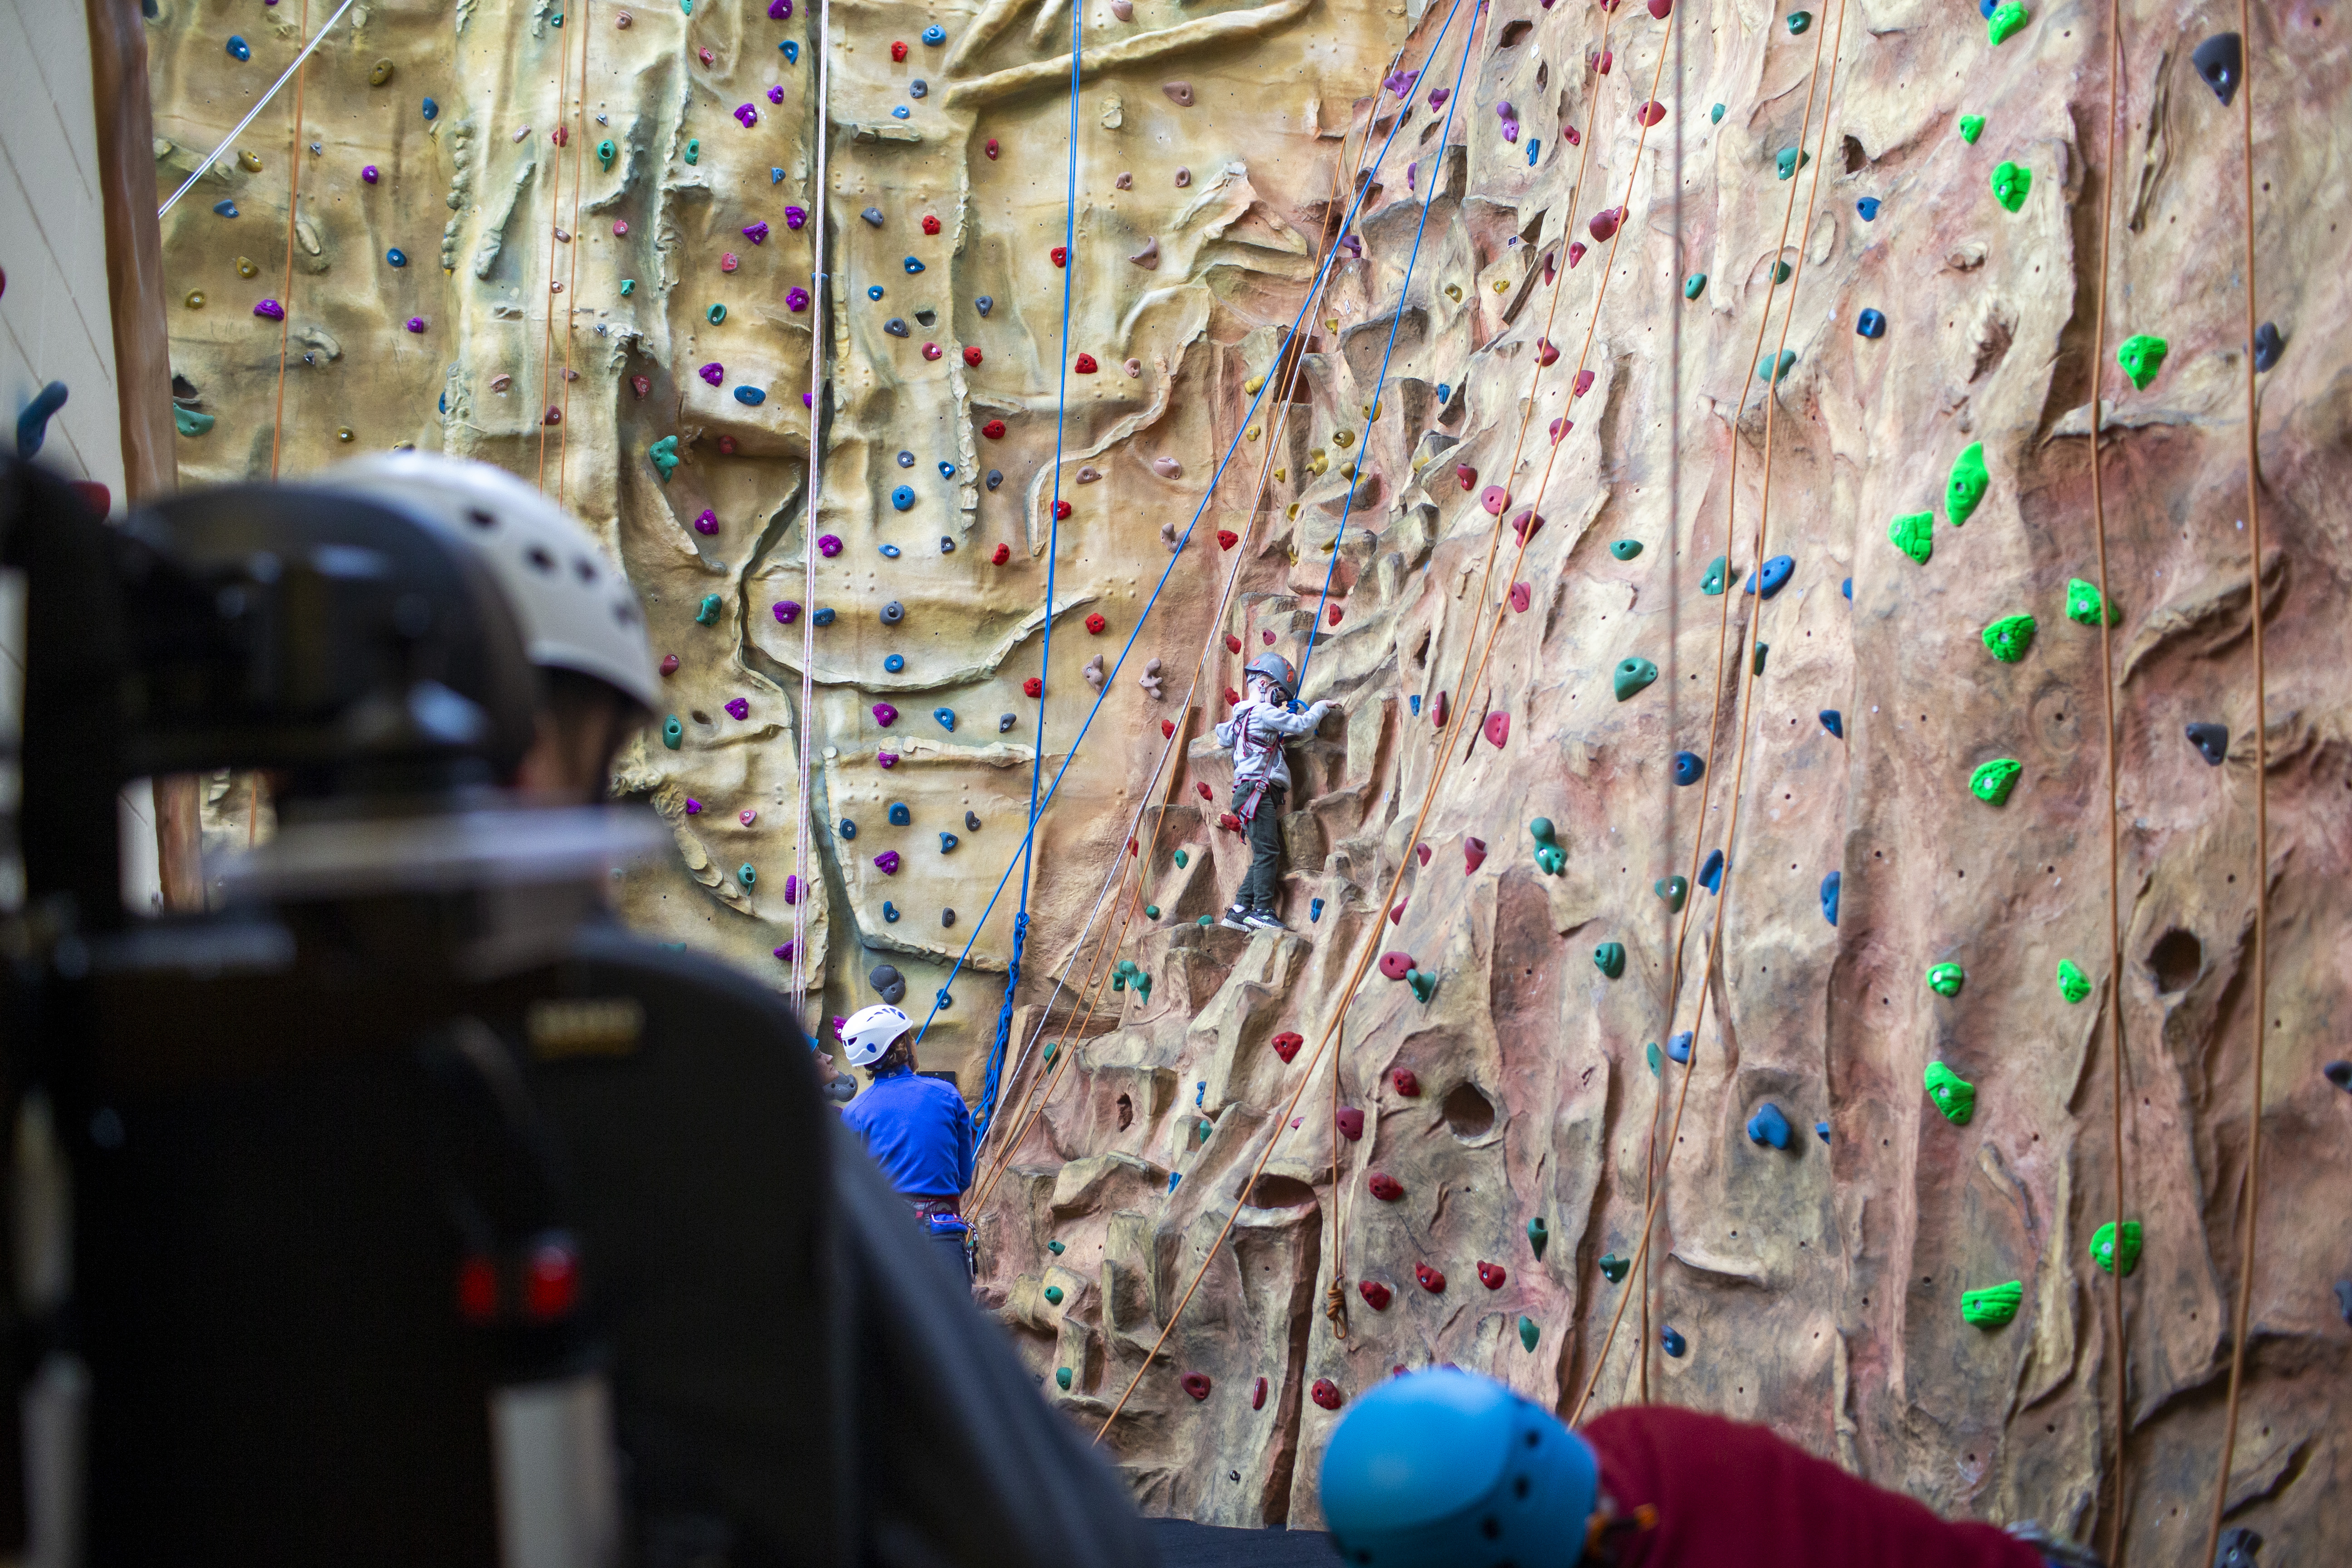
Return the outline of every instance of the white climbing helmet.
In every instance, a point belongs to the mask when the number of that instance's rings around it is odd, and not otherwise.
[[[847,1047],[847,1058],[853,1066],[864,1068],[879,1059],[912,1025],[908,1014],[889,1005],[874,1005],[852,1016],[840,1027],[838,1033]]]
[[[571,670],[612,685],[650,712],[660,708],[659,685],[637,595],[584,525],[520,478],[486,463],[421,451],[376,454],[339,465],[320,477],[320,483],[399,506],[473,549],[504,592],[525,637],[528,656],[535,666]]]

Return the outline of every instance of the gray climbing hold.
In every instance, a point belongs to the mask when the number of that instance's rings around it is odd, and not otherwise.
[[[991,314],[994,302],[991,295],[980,295],[974,300],[975,309],[983,318]]]
[[[907,988],[904,977],[895,967],[887,963],[882,963],[870,970],[866,977],[867,983],[885,1003],[895,1005],[904,999]]]
[[[989,490],[993,491],[1000,488],[1003,477],[1001,470],[992,469],[988,473],[985,479],[985,485]]]
[[[2229,731],[2226,725],[2209,722],[2195,722],[2186,726],[2187,737],[2210,766],[2221,766],[2226,761],[2229,743]]]
[[[982,823],[976,813],[968,809],[964,816],[965,826],[968,831],[978,831],[982,826]]]
[[[860,214],[864,220],[872,226],[880,227],[884,222],[884,215],[877,206],[868,206]]]
[[[904,619],[905,613],[904,605],[899,602],[893,600],[886,603],[880,612],[880,617],[885,625],[896,625]]]
[[[1000,733],[1009,732],[1013,729],[1018,717],[1011,711],[1000,714],[997,726]]]
[[[2285,342],[2273,321],[2264,321],[2256,328],[2252,342],[2254,367],[2258,373],[2266,372],[2273,368],[2283,354]]]
[[[909,337],[910,333],[908,327],[903,319],[893,317],[885,321],[884,328],[886,334],[902,338]]]

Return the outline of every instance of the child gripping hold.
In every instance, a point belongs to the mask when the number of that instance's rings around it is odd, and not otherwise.
[[[1292,666],[1278,655],[1266,652],[1247,667],[1247,694],[1228,720],[1214,728],[1218,743],[1232,747],[1234,761],[1233,808],[1225,826],[1237,826],[1252,846],[1253,860],[1234,902],[1224,912],[1220,923],[1235,931],[1287,931],[1275,910],[1283,866],[1279,825],[1291,779],[1283,751],[1286,740],[1313,732],[1336,703],[1324,699],[1299,713],[1288,711],[1297,683]]]

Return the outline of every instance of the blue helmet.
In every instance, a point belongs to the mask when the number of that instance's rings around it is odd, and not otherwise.
[[[1548,1412],[1496,1382],[1451,1368],[1394,1377],[1357,1400],[1330,1439],[1321,1465],[1321,1503],[1334,1543],[1347,1562],[1366,1568],[1543,1568],[1573,1564],[1582,1553],[1599,1489],[1598,1461],[1591,1447]]]

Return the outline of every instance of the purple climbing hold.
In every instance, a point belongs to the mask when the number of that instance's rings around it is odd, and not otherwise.
[[[788,228],[796,231],[803,226],[807,219],[807,211],[801,206],[788,205],[784,211],[785,221]]]
[[[796,313],[806,310],[812,299],[806,289],[798,286],[794,286],[787,289],[785,300],[789,311]]]
[[[683,805],[686,815],[692,816],[698,816],[703,808],[702,804],[699,800],[693,797],[688,797]]]
[[[781,85],[772,85],[768,90],[768,97],[771,103],[780,105],[783,99],[783,91]]]
[[[895,875],[899,868],[900,858],[898,852],[894,850],[884,852],[875,857],[874,863],[877,868],[886,875]]]
[[[380,178],[380,173],[376,165],[369,164],[362,168],[362,182],[372,185],[377,184]]]
[[[884,751],[878,751],[877,754],[877,764],[886,770],[895,767],[899,760],[898,754]]]
[[[749,101],[739,106],[732,113],[746,129],[756,125],[759,116],[755,106]]]
[[[793,0],[771,0],[767,13],[769,19],[775,20],[789,20],[793,14]]]
[[[709,384],[716,386],[721,384],[724,380],[724,367],[720,363],[713,362],[701,366],[698,373],[702,379]]]
[[[837,536],[827,534],[819,537],[817,542],[820,554],[827,558],[837,556],[844,547],[843,542]]]
[[[772,607],[775,619],[781,624],[788,626],[794,624],[800,615],[802,607],[797,601],[785,600],[776,603]]]
[[[709,509],[705,509],[695,518],[693,525],[698,532],[707,535],[715,534],[719,528],[719,521],[714,511]]]
[[[741,230],[742,234],[755,245],[763,244],[771,232],[770,226],[763,220],[746,226]]]
[[[257,317],[272,321],[283,321],[286,313],[281,304],[274,299],[263,299],[253,307],[253,313]]]
[[[748,700],[739,697],[727,701],[725,708],[730,716],[739,721],[748,719],[750,709]]]
[[[406,331],[414,334],[423,334],[426,330],[426,321],[421,317],[410,317],[404,323]]]
[[[1397,98],[1403,99],[1411,95],[1420,74],[1418,69],[1407,71],[1401,69],[1391,74],[1383,82],[1383,86]]]
[[[877,724],[887,728],[893,724],[898,716],[898,710],[890,703],[886,701],[874,704],[871,710]]]

